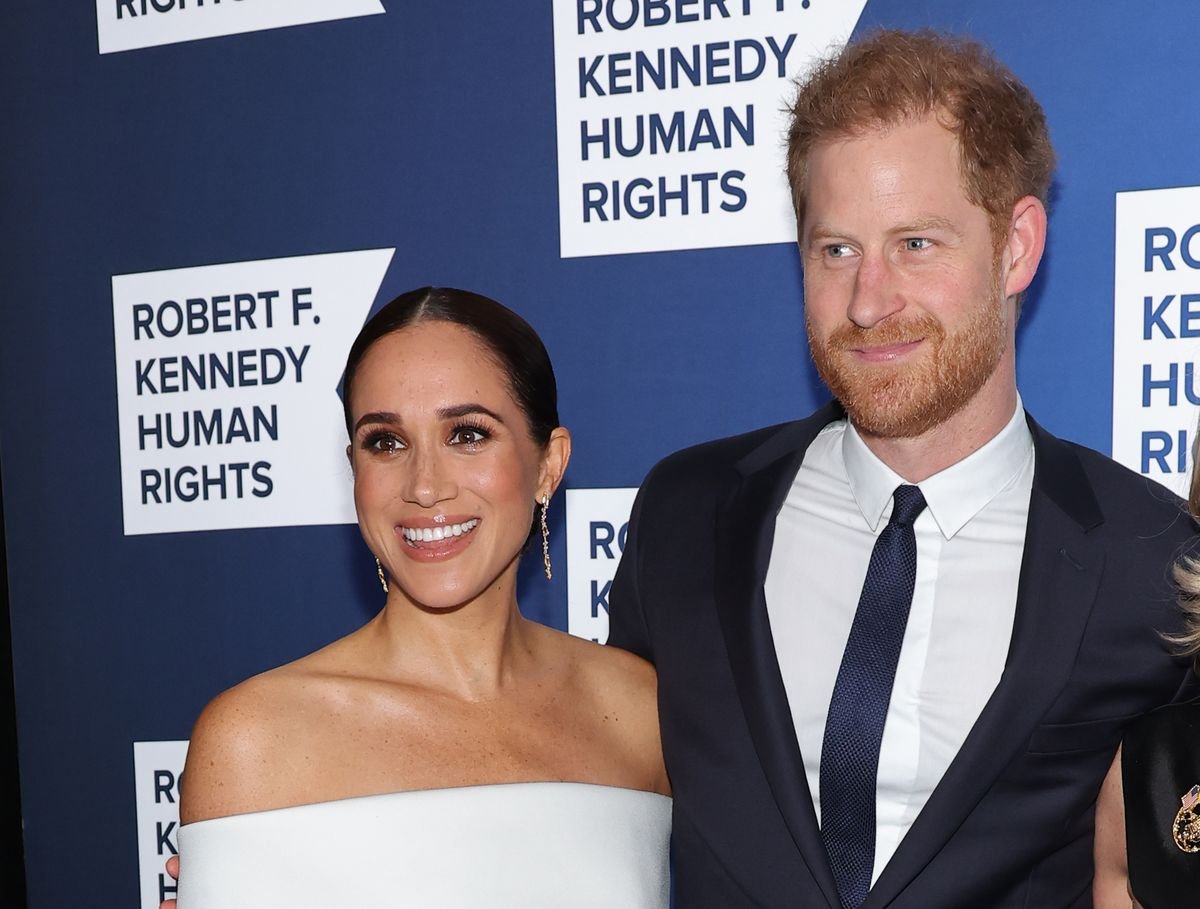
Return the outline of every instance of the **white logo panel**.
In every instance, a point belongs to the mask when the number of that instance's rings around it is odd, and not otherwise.
[[[104,54],[207,38],[320,22],[381,14],[385,12],[380,0],[96,0],[99,52]]]
[[[1116,198],[1113,394],[1113,459],[1164,485],[1181,496],[1186,494],[1192,461],[1191,451],[1200,409],[1200,248],[1200,186],[1117,193]]]
[[[112,279],[124,528],[127,535],[200,530],[347,523],[355,521],[341,401],[337,390],[347,353],[373,302],[394,251],[382,249],[223,264],[117,276]]]
[[[637,488],[611,488],[607,489],[567,489],[566,496],[568,630],[571,634],[605,644],[608,637],[608,597],[617,565],[625,544],[629,518]]]
[[[669,0],[553,0],[561,256],[566,257],[785,242],[795,242],[795,223],[785,176],[785,108],[793,91],[791,81],[850,37],[867,0],[734,0],[698,3]]]
[[[176,898],[176,883],[165,873],[165,862],[170,856],[178,854],[179,786],[188,748],[188,741],[133,742],[141,909],[156,909],[162,900]]]

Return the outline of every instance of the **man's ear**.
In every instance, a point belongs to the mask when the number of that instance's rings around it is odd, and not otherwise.
[[[1034,196],[1024,196],[1015,203],[1003,249],[1004,261],[1008,264],[1003,276],[1005,297],[1010,298],[1024,292],[1032,282],[1044,253],[1047,231],[1047,215],[1043,203]]]

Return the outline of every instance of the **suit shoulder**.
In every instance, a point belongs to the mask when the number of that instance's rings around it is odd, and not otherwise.
[[[1176,539],[1185,539],[1195,536],[1199,529],[1187,510],[1185,501],[1158,482],[1137,473],[1099,452],[1074,442],[1064,442],[1077,457],[1096,493],[1106,521],[1141,528],[1142,532],[1156,533],[1160,532]]]
[[[1116,535],[1142,542],[1160,541],[1177,546],[1195,537],[1198,529],[1182,500],[1160,484],[1133,471],[1101,453],[1085,446],[1054,436],[1030,418],[1030,425],[1034,438],[1036,455],[1035,490],[1039,489],[1086,527],[1102,527],[1102,535]]]
[[[665,457],[652,469],[652,473],[673,470],[687,469],[693,465],[732,464],[756,448],[775,434],[795,423],[782,423],[696,444],[677,451]]]
[[[821,412],[802,420],[785,422],[694,445],[675,452],[660,460],[647,474],[642,486],[669,486],[675,483],[684,483],[694,488],[697,481],[711,479],[722,476],[752,454],[764,453],[767,458],[772,457],[776,448],[780,455],[790,453],[805,444],[805,440],[816,433],[829,419]]]

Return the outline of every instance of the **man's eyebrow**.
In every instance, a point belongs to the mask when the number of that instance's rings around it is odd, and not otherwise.
[[[962,230],[955,222],[938,216],[927,216],[896,226],[892,232],[906,234],[919,233],[931,230],[938,230],[948,232],[958,236],[962,236]]]
[[[805,240],[809,242],[843,238],[843,234],[834,230],[832,227],[821,224],[817,224],[809,231]]]
[[[962,230],[956,222],[936,215],[929,215],[899,224],[890,229],[891,234],[914,234],[934,230],[944,231],[957,236],[962,236]],[[827,225],[817,223],[808,233],[806,242],[813,242],[834,239],[842,239],[844,234]]]

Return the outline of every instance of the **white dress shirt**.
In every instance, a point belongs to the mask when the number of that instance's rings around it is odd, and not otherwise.
[[[1015,414],[1002,431],[972,455],[918,484],[928,504],[914,524],[917,547],[916,584],[882,739],[877,782],[874,883],[960,748],[1001,676],[1011,638],[1034,467],[1033,441],[1019,400]],[[773,638],[814,805],[820,820],[820,761],[827,711],[874,544],[890,517],[893,491],[905,481],[872,454],[854,428],[844,419],[825,427],[810,446],[777,518],[765,592]]]

